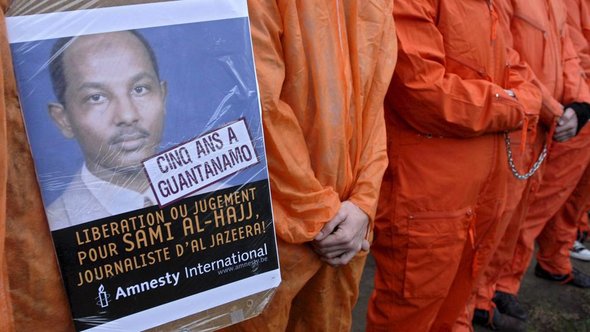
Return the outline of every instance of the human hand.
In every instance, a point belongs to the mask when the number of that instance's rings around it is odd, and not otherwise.
[[[578,120],[575,111],[571,108],[566,108],[563,114],[559,119],[553,138],[556,141],[560,142],[564,142],[575,136],[578,124]]]
[[[323,227],[312,243],[315,252],[320,256],[322,260],[333,266],[339,266],[347,264],[360,250],[369,250],[369,243],[365,238],[369,222],[368,216],[359,208],[353,203],[348,200],[342,203],[340,208],[336,215]]]

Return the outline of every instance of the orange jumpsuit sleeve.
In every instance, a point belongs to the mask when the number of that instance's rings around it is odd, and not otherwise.
[[[526,82],[530,82],[537,87],[541,95],[541,103],[539,113],[539,121],[548,128],[551,128],[563,113],[562,105],[555,99],[546,87],[536,76],[528,64],[521,59],[519,53],[512,48],[508,48],[508,58],[513,70],[511,72],[517,71],[520,74],[514,76],[511,80],[518,80],[521,76]],[[528,89],[522,89],[517,86],[511,86],[509,87],[514,90],[517,97],[520,101],[524,93],[527,93]],[[510,38],[508,37],[509,45],[512,45],[510,32],[508,31]]]
[[[539,114],[539,119],[541,123],[550,128],[563,113],[562,105],[553,96],[553,95],[537,77],[534,72],[526,62],[521,58],[519,53],[513,48],[514,42],[510,26],[514,13],[513,8],[510,1],[501,0],[496,2],[498,10],[500,26],[508,48],[508,61],[513,71],[511,71],[512,80],[518,80],[518,76],[522,77],[525,81],[530,82],[536,86],[541,92],[541,103]],[[514,90],[516,95],[519,99],[522,93],[520,89],[516,86],[509,87]],[[513,75],[514,71],[518,71],[518,75]]]
[[[371,222],[373,221],[375,216],[380,188],[384,171],[388,163],[386,145],[386,137],[385,124],[383,120],[383,108],[381,105],[378,112],[373,112],[376,116],[372,122],[366,127],[365,132],[370,133],[364,140],[363,148],[360,160],[361,165],[358,171],[359,175],[354,184],[354,188],[349,200],[361,209],[368,215]]]
[[[509,46],[507,49],[507,59],[509,70],[508,88],[514,91],[517,98],[523,105],[527,114],[538,114],[541,122],[549,127],[561,116],[562,112],[561,104],[552,98],[546,88],[537,78],[532,70],[526,62],[522,61],[518,52]],[[531,90],[531,84],[537,88]]]
[[[312,240],[326,222],[334,216],[340,207],[339,195],[331,188],[322,186],[313,172],[305,137],[291,106],[280,98],[286,73],[285,58],[281,42],[282,32],[280,9],[276,1],[262,0],[250,0],[249,9],[257,75],[261,100],[263,124],[265,132],[265,141],[273,200],[273,209],[277,232],[281,238],[288,242],[299,243]]]
[[[436,10],[435,1],[422,1],[405,0],[397,1],[394,7],[399,43],[398,63],[393,82],[404,85],[397,90],[403,93],[395,98],[405,98],[405,102],[412,105],[412,112],[399,112],[406,122],[420,132],[444,136],[470,137],[486,133],[517,129],[521,126],[524,115],[524,110],[521,104],[515,101],[505,93],[503,87],[484,79],[465,79],[454,73],[447,72],[445,65],[445,41],[437,26],[435,14]]]
[[[388,22],[383,23],[384,28],[379,40],[366,41],[381,46],[377,48],[365,47],[363,49],[374,49],[373,53],[367,56],[375,60],[364,59],[365,63],[361,64],[373,79],[367,79],[370,83],[370,93],[366,96],[361,127],[362,139],[359,161],[355,176],[354,186],[349,200],[363,210],[369,217],[372,222],[375,216],[383,173],[388,165],[383,100],[389,85],[397,59],[397,40],[393,15],[387,16]],[[357,94],[362,93],[357,89]],[[359,101],[362,96],[358,96]]]
[[[585,75],[580,63],[580,60],[569,35],[569,27],[565,24],[562,39],[562,46],[564,66],[564,92],[563,101],[565,105],[575,102],[583,102],[590,103],[590,90],[585,81]]]

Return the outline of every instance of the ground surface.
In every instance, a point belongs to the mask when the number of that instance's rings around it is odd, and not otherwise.
[[[540,279],[534,276],[532,267],[530,267],[521,288],[519,299],[529,313],[528,331],[549,332],[590,332],[590,290],[584,290],[570,286],[564,286]],[[366,313],[368,300],[373,286],[373,276],[375,268],[373,260],[369,257],[363,276],[359,301],[353,313],[353,325],[352,332],[360,332],[364,331]],[[590,275],[590,263],[574,261],[574,266]],[[486,332],[491,330],[481,327],[476,327],[476,332]],[[400,331],[404,332],[422,332],[420,331]]]

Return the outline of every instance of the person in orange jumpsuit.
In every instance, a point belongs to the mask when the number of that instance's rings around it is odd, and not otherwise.
[[[377,0],[367,6],[363,0],[343,0],[323,2],[312,0],[249,0],[254,50],[260,89],[274,213],[277,231],[279,254],[283,281],[270,303],[261,315],[227,329],[245,331],[350,331],[352,310],[358,296],[358,287],[367,253],[358,254],[362,247],[368,249],[367,232],[374,217],[381,180],[387,162],[383,116],[383,102],[396,60],[396,41],[392,13],[393,1]]]
[[[396,61],[396,42],[391,0],[375,0],[368,6],[364,0],[343,0],[320,2],[313,0],[252,0],[248,2],[262,113],[283,282],[262,315],[230,329],[250,331],[350,331],[352,308],[358,295],[358,286],[368,247],[382,176],[387,164],[385,126],[383,118],[383,101]],[[71,318],[56,263],[22,123],[5,35],[1,39],[5,103],[1,104],[5,121],[0,130],[11,129],[3,138],[7,144],[2,144],[4,169],[9,178],[2,178],[6,195],[2,202],[10,206],[0,224],[2,268],[0,288],[3,294],[1,326],[10,326],[20,331],[72,330]],[[6,0],[0,0],[4,12],[7,6]]]
[[[533,2],[521,0],[498,0],[500,19],[512,47],[519,52],[521,60],[527,62],[536,75],[538,84],[543,92],[543,106],[558,111],[565,107],[565,112],[560,120],[562,124],[569,121],[569,136],[561,134],[563,126],[558,127],[555,137],[558,142],[552,145],[549,160],[542,171],[528,182],[519,186],[517,191],[512,189],[508,204],[516,207],[511,215],[507,230],[482,278],[478,282],[478,288],[475,308],[474,323],[490,325],[498,329],[525,330],[526,312],[519,307],[514,293],[496,292],[496,284],[505,266],[510,264],[518,238],[519,230],[529,210],[533,213],[540,208],[537,197],[537,190],[541,184],[541,195],[547,185],[546,178],[555,176],[549,173],[555,172],[556,157],[563,148],[566,140],[578,131],[578,117],[575,109],[566,105],[576,102],[589,100],[590,94],[580,74],[580,66],[572,47],[567,31],[565,19],[565,9],[560,1],[541,1]],[[544,131],[539,128],[538,133]]]
[[[397,0],[394,7],[394,16],[398,32],[398,63],[385,102],[388,137],[389,166],[384,177],[375,225],[375,239],[371,249],[376,261],[375,289],[371,297],[367,319],[367,331],[451,331],[473,290],[474,281],[490,258],[495,239],[495,230],[505,205],[507,177],[512,176],[508,168],[504,132],[517,131],[520,135],[535,127],[541,108],[541,93],[521,72],[519,65],[508,56],[503,36],[499,33],[495,4],[490,1],[455,1]],[[555,114],[550,113],[542,115],[548,122],[555,121]]]
[[[565,204],[556,215],[556,218],[570,226],[573,232],[577,233],[573,246],[570,241],[565,241],[564,245],[570,245],[569,252],[570,257],[585,261],[590,261],[590,250],[583,244],[588,235],[588,211],[590,208],[590,166],[587,166],[585,171],[576,188]],[[559,254],[565,254],[560,251]],[[574,231],[575,228],[578,232]]]
[[[570,250],[571,257],[586,261],[590,261],[590,250],[583,245],[589,230],[587,210],[590,210],[590,193],[588,189],[590,178],[590,167],[586,167],[585,174],[572,195],[560,213],[564,214],[562,220],[567,221],[578,220],[578,236],[574,244]],[[568,17],[567,22],[569,27],[571,39],[579,57],[581,65],[585,72],[586,77],[586,81],[590,86],[590,1],[586,0],[564,0],[568,13]]]
[[[536,238],[539,248],[535,272],[537,276],[582,287],[590,287],[590,278],[571,267],[568,250],[575,238],[576,228],[563,221],[558,213],[578,184],[590,160],[590,155],[586,152],[590,145],[590,126],[583,127],[588,117],[588,106],[590,96],[583,72],[579,64],[579,59],[570,41],[565,46],[567,54],[562,60],[576,64],[570,71],[564,71],[564,80],[570,77],[576,80],[564,84],[562,100],[564,104],[572,103],[571,107],[575,109],[579,119],[577,128],[579,132],[577,136],[565,143],[555,144],[550,156],[540,189],[535,195],[519,237],[510,268],[504,273],[498,284],[498,289],[511,294],[516,294],[523,276],[534,250],[534,242]],[[569,29],[565,26],[566,10],[563,2],[552,1],[557,23],[563,28],[559,37],[569,41]],[[537,26],[528,28],[533,30]]]

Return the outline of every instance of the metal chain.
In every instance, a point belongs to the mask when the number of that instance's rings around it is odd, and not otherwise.
[[[540,167],[544,161],[547,155],[547,145],[545,144],[536,162],[532,166],[528,172],[524,174],[519,173],[514,162],[513,155],[511,147],[511,140],[509,136],[508,132],[504,132],[504,137],[507,153],[509,167],[515,177],[520,180],[525,180],[531,177]]]

